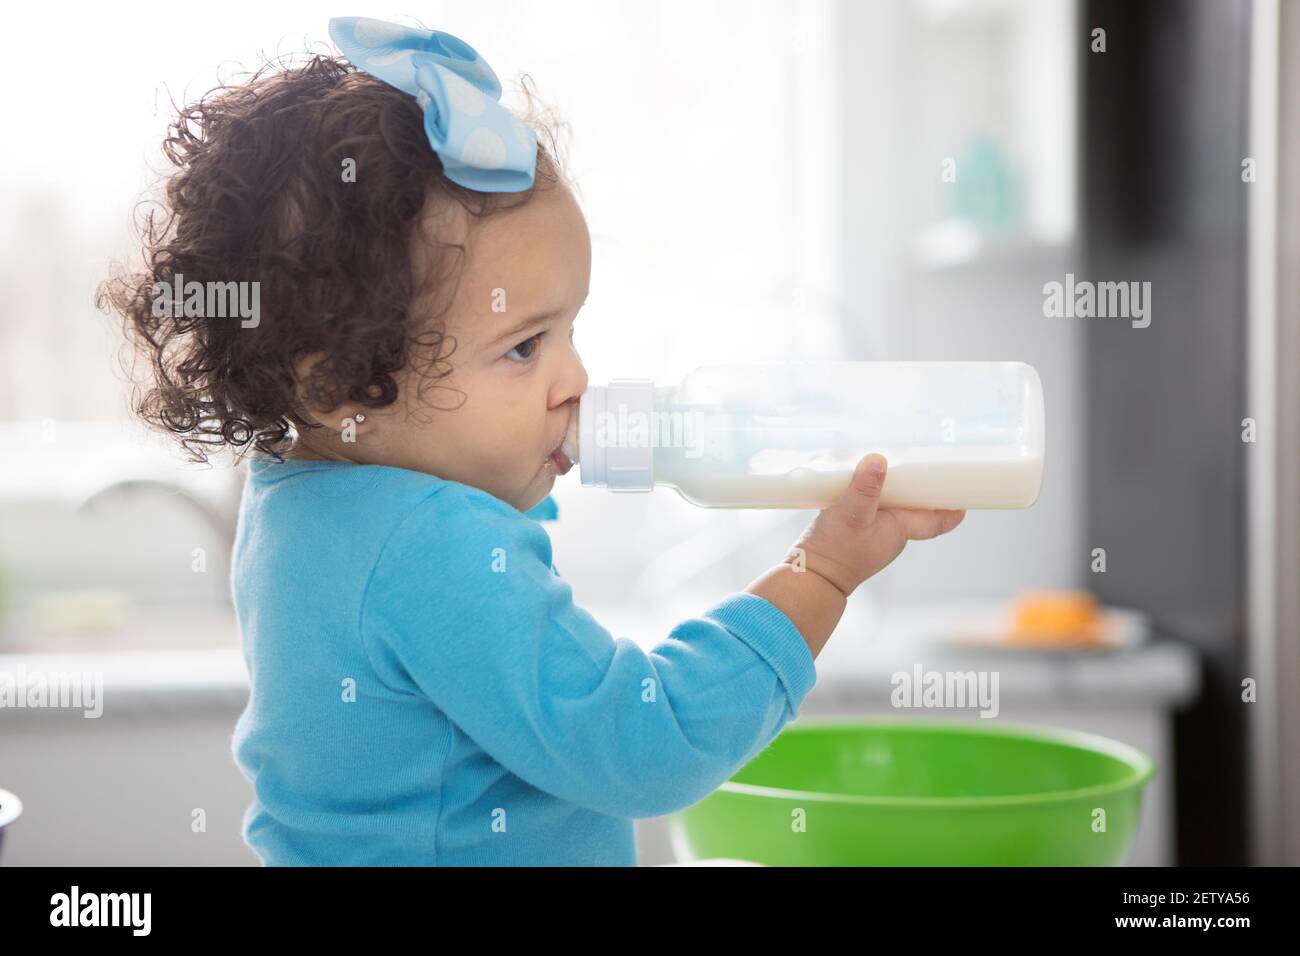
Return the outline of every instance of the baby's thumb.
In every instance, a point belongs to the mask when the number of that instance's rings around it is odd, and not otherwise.
[[[882,455],[874,453],[866,456],[858,462],[848,487],[842,495],[836,506],[846,524],[852,529],[864,529],[872,524],[875,518],[886,477],[887,461]]]

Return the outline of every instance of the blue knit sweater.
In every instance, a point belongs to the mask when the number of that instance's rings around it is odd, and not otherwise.
[[[571,589],[554,568],[550,538],[539,522],[557,515],[551,497],[526,514],[481,489],[417,472],[381,466],[262,459],[250,462],[233,561],[232,584],[252,693],[233,734],[232,753],[255,793],[243,821],[243,838],[267,865],[634,865],[633,819],[668,813],[700,801],[765,747],[792,718],[817,677],[809,649],[787,616],[759,596],[739,591],[677,626],[650,651],[612,634],[572,600]]]

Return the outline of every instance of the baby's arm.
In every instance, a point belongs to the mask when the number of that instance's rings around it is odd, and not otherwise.
[[[570,586],[551,570],[550,540],[543,529],[505,504],[448,486],[416,507],[390,539],[374,571],[362,607],[360,625],[368,657],[387,690],[428,699],[497,762],[537,788],[600,813],[631,818],[661,815],[700,801],[766,746],[792,717],[816,679],[814,662],[802,635],[780,610],[759,595],[738,592],[676,627],[649,652],[627,638],[616,638],[573,601]]]
[[[964,511],[935,511],[911,509],[878,509],[888,465],[881,455],[869,455],[860,460],[848,488],[833,506],[822,511],[782,561],[753,582],[746,590],[769,601],[787,615],[804,637],[814,658],[820,653],[843,614],[848,596],[857,586],[889,564],[903,549],[907,541],[932,538],[951,530],[964,518]]]

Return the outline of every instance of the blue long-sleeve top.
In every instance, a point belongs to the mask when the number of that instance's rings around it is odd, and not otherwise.
[[[700,801],[761,751],[796,714],[817,676],[809,648],[787,616],[762,597],[739,591],[679,625],[649,651],[611,633],[579,606],[553,564],[550,538],[539,522],[557,514],[551,497],[527,513],[473,486],[399,468],[333,462],[250,460],[233,560],[232,588],[252,691],[231,740],[235,760],[252,785],[254,798],[243,818],[243,838],[267,865],[634,865],[633,819],[666,814]]]

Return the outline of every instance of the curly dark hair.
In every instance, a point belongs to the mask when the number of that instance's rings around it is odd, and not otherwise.
[[[350,401],[370,408],[391,405],[398,396],[396,373],[410,365],[418,369],[422,388],[451,372],[442,312],[411,321],[412,301],[430,291],[413,276],[412,243],[423,212],[433,203],[456,201],[477,219],[527,202],[534,192],[564,179],[551,111],[539,118],[527,76],[522,86],[531,107],[523,119],[538,133],[537,165],[533,189],[518,193],[480,193],[450,182],[424,131],[423,114],[414,98],[332,56],[315,55],[299,66],[269,63],[238,84],[222,83],[176,113],[161,148],[172,169],[165,179],[165,200],[144,200],[137,225],[143,247],[143,271],[129,272],[117,263],[96,291],[96,306],[120,316],[127,337],[123,360],[135,382],[132,407],[145,421],[176,436],[192,460],[203,462],[216,450],[255,451],[278,458],[289,431],[309,428],[300,400],[325,411]],[[237,321],[155,312],[156,286],[170,288],[178,274],[188,283],[258,281],[259,321],[249,328]],[[429,283],[453,291],[466,248],[426,237]],[[302,357],[323,354],[299,393],[294,366]],[[355,160],[355,181],[344,181],[346,159]],[[141,358],[148,371],[137,378]]]

